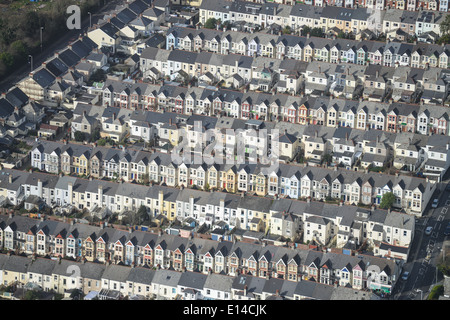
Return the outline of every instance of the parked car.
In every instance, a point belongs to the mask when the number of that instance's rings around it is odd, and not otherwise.
[[[402,276],[401,279],[405,281],[409,278],[410,273],[407,271],[405,271]]]
[[[431,206],[433,208],[437,208],[438,206],[439,200],[438,199],[434,199]]]
[[[425,235],[430,235],[433,229],[433,227],[432,226],[428,226],[425,231]]]
[[[445,237],[446,236],[450,235],[450,222],[449,222],[444,232]]]

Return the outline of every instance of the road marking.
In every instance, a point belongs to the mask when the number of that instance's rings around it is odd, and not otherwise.
[[[442,211],[440,212],[445,214],[448,210],[448,209],[449,208],[445,207],[441,210]]]
[[[443,221],[444,220],[444,216],[442,215],[440,215],[437,220],[439,221]]]
[[[423,275],[424,271],[424,269],[422,268],[420,268],[419,273],[421,275]]]

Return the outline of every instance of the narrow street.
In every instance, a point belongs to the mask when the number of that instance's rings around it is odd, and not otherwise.
[[[443,275],[438,271],[437,266],[440,262],[443,245],[446,238],[443,233],[449,221],[448,215],[450,207],[450,191],[447,191],[445,187],[450,180],[448,178],[442,182],[443,191],[439,195],[439,205],[436,209],[431,208],[420,218],[416,220],[415,236],[411,248],[409,261],[404,265],[403,270],[411,272],[407,281],[399,279],[399,283],[394,292],[394,299],[399,300],[425,300],[435,284],[442,284],[443,279]],[[430,235],[426,235],[425,231],[428,226],[434,227]],[[433,197],[430,202],[435,198]]]
[[[87,31],[90,21],[89,15],[82,16],[81,26],[80,30],[75,29],[67,31],[64,35],[52,42],[44,44],[42,53],[36,54],[33,57],[33,69],[35,69],[41,65],[45,61],[53,56],[55,52],[64,48],[68,45],[71,39],[75,39]],[[1,79],[0,84],[0,92],[5,92],[28,75],[31,70],[31,65],[28,63],[17,69],[5,78]],[[112,10],[117,5],[122,2],[118,0],[113,1],[108,1],[106,5],[97,13],[92,15],[92,25],[93,25],[108,12]],[[65,24],[63,28],[67,28]]]

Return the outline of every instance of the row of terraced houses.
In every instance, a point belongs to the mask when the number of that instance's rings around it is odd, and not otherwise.
[[[230,230],[237,228],[249,231],[259,239],[267,234],[275,235],[275,239],[282,237],[293,239],[299,237],[305,242],[313,241],[321,245],[332,245],[342,248],[348,245],[355,247],[365,243],[374,248],[377,256],[391,256],[387,249],[397,258],[406,259],[414,234],[414,216],[389,210],[380,210],[374,206],[369,209],[356,206],[329,204],[309,200],[303,201],[292,199],[269,198],[251,195],[236,195],[220,191],[209,192],[185,188],[176,188],[156,185],[150,186],[128,183],[117,183],[100,180],[53,175],[44,173],[32,173],[13,170],[6,170],[1,176],[1,190],[2,202],[14,205],[24,204],[25,208],[29,208],[28,204],[36,204],[36,199],[40,199],[43,206],[49,206],[57,211],[61,208],[85,210],[102,219],[113,213],[123,216],[144,206],[151,218],[158,219],[165,218],[172,222],[176,219],[181,222],[191,219],[200,225],[204,224],[213,231],[217,229]],[[398,186],[404,186],[408,179],[400,178]],[[98,209],[106,209],[105,215],[97,215]],[[417,198],[422,195],[415,191],[413,197]],[[13,241],[7,247],[13,250]]]
[[[383,195],[390,191],[397,197],[394,206],[412,214],[421,215],[426,207],[437,184],[432,180],[416,177],[397,175],[396,176],[371,172],[342,170],[337,168],[329,169],[318,167],[307,167],[280,163],[274,170],[260,165],[246,163],[240,164],[214,164],[210,165],[189,163],[176,164],[171,158],[171,154],[157,153],[149,153],[144,151],[115,149],[74,144],[64,144],[48,142],[41,142],[31,151],[31,162],[33,167],[57,174],[59,173],[84,175],[96,178],[118,178],[123,181],[143,181],[145,176],[150,181],[173,187],[196,187],[207,190],[212,189],[235,193],[249,192],[262,196],[266,195],[319,200],[324,200],[330,197],[341,200],[348,204],[379,205]]]
[[[390,293],[397,280],[401,266],[398,261],[365,255],[349,255],[331,251],[325,252],[310,249],[306,246],[294,248],[243,242],[216,241],[191,237],[187,238],[178,236],[137,231],[125,231],[103,226],[99,227],[74,222],[68,223],[51,220],[37,220],[19,216],[7,216],[1,215],[0,237],[2,248],[28,254],[30,258],[2,255],[2,284],[7,285],[17,282],[25,284],[29,281],[35,282],[40,278],[22,271],[19,277],[8,266],[8,259],[16,259],[26,261],[21,267],[32,273],[33,264],[37,261],[48,263],[46,267],[58,265],[57,261],[35,258],[42,255],[63,258],[67,257],[80,258],[83,262],[60,260],[59,264],[66,267],[70,265],[77,266],[82,269],[89,264],[92,268],[108,269],[115,265],[117,269],[129,271],[139,267],[146,267],[180,273],[191,272],[207,274],[223,274],[234,277],[241,275],[269,280],[273,278],[296,282],[312,280],[318,283],[337,286],[348,286],[356,290],[371,289],[382,289]],[[76,288],[79,284],[70,271],[71,269],[60,270],[60,276],[66,276],[69,281],[64,289]],[[50,286],[52,282],[47,283],[46,277],[51,275],[52,267],[49,274],[43,274],[38,284],[47,290],[59,290]],[[106,286],[106,289],[129,289],[127,288],[114,288]],[[103,283],[97,287],[104,288]],[[95,265],[89,262],[101,263]],[[132,268],[119,265],[133,266]],[[191,273],[191,277],[197,276]]]

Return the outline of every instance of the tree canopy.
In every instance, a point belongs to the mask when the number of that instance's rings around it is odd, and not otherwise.
[[[85,133],[80,131],[78,131],[74,133],[74,137],[77,142],[81,142],[85,140]]]
[[[0,4],[4,4],[0,18],[0,78],[8,75],[17,68],[27,64],[28,55],[33,55],[40,52],[41,40],[41,29],[42,27],[42,41],[44,46],[48,43],[56,40],[67,32],[67,28],[60,26],[65,26],[68,14],[66,12],[68,6],[73,5],[74,0],[64,0],[39,2],[21,1],[12,1],[0,0]],[[95,12],[106,2],[103,0],[85,0],[79,3],[83,19],[87,16],[87,12]]]
[[[217,19],[213,18],[209,18],[205,23],[204,28],[213,29],[215,29],[217,24]]]
[[[394,194],[391,192],[387,192],[389,193],[385,193],[382,198],[380,204],[380,208],[383,209],[387,209],[391,208],[394,203],[396,198]]]
[[[443,35],[449,34],[450,32],[450,15],[446,15],[445,19],[441,22],[440,27],[440,29]]]

